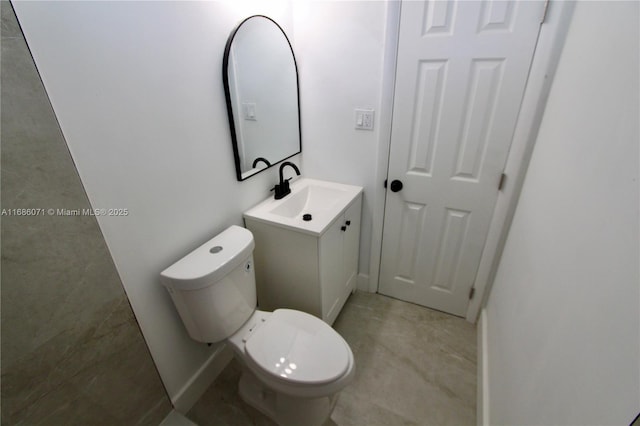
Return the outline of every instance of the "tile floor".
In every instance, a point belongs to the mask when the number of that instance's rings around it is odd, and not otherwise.
[[[475,425],[476,397],[476,327],[460,318],[376,294],[357,292],[350,297],[333,327],[349,342],[354,353],[356,364],[356,378],[341,394],[331,418],[325,426],[424,425]],[[275,425],[270,420],[241,401],[237,393],[237,384],[240,374],[239,365],[233,360],[187,415],[200,426]]]

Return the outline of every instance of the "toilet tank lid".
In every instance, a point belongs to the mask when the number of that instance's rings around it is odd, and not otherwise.
[[[239,226],[233,225],[193,251],[160,273],[162,284],[166,287],[178,290],[195,290],[209,286],[220,280],[243,262],[251,254],[254,247],[254,241],[252,233],[248,230]]]

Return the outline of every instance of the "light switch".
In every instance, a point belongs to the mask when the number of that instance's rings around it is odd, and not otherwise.
[[[257,120],[256,115],[256,105],[257,104],[253,103],[246,102],[242,104],[244,116],[245,121],[246,120],[250,120],[255,121]]]
[[[356,108],[355,111],[355,128],[365,130],[373,130],[374,118],[374,110],[370,109],[366,109]]]

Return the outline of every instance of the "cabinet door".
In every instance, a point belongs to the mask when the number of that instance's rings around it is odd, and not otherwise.
[[[344,286],[342,292],[347,294],[355,289],[357,280],[359,256],[360,224],[361,210],[361,196],[359,196],[347,210],[345,213],[344,222],[347,228],[343,236],[343,280]]]
[[[255,241],[254,256],[258,302],[259,310],[272,311],[279,308],[287,308],[300,310],[321,317],[323,313],[320,304],[320,287],[318,265],[318,241],[317,237],[251,220],[245,219],[246,226],[253,234]]]
[[[319,241],[320,249],[320,278],[322,298],[322,319],[331,324],[337,315],[337,311],[340,309],[339,302],[344,291],[343,247],[343,240],[344,232],[341,228],[345,225],[342,217],[333,223],[321,237]]]
[[[361,203],[361,196],[358,196],[342,215],[322,236],[319,242],[320,246],[320,277],[322,297],[322,319],[331,325],[339,313],[351,292],[355,289],[358,269]]]

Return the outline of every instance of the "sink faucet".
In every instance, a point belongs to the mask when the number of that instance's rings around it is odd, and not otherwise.
[[[285,180],[283,174],[283,169],[287,166],[291,166],[299,177],[300,172],[297,166],[291,162],[286,162],[282,163],[279,169],[279,183],[275,185],[273,189],[275,193],[274,196],[275,199],[281,199],[287,195],[291,192],[289,184],[289,181],[291,178]]]

